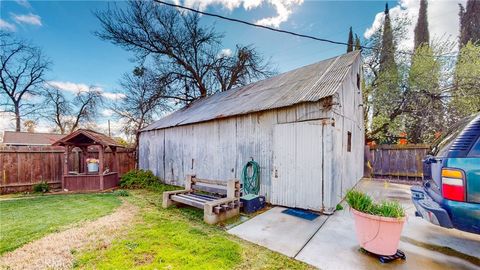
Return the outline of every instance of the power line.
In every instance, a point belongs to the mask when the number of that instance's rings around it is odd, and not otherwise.
[[[337,41],[324,38],[321,38],[309,35],[297,33],[290,31],[275,28],[257,24],[246,21],[217,14],[198,10],[193,8],[160,0],[152,0],[155,2],[172,7],[186,10],[207,16],[214,17],[229,21],[247,25],[272,31],[295,36],[332,44],[349,46],[350,45],[354,46],[356,44],[350,44],[346,42]],[[359,46],[363,49],[369,49],[377,51],[380,50],[379,48],[361,45]],[[456,57],[457,54],[448,55],[447,53],[442,55],[432,55],[435,57]],[[414,53],[406,51],[398,50],[397,53],[409,55],[413,56]]]
[[[309,35],[301,34],[290,31],[278,29],[271,27],[266,26],[253,23],[238,19],[224,16],[212,13],[202,11],[188,7],[180,5],[159,0],[154,0],[155,2],[169,6],[182,9],[191,11],[200,14],[208,16],[220,18],[221,19],[239,23],[259,28],[261,28],[276,32],[292,35],[296,36],[315,40],[339,45],[354,45],[356,44],[351,44],[344,42],[336,41],[317,37]],[[369,49],[374,49],[373,47],[369,47],[361,46],[362,48]]]

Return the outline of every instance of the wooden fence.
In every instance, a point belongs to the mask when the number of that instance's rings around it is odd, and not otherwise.
[[[63,166],[64,152],[63,147],[42,146],[36,147],[23,147],[0,147],[0,167],[1,171],[0,186],[1,193],[5,193],[30,190],[33,185],[41,181],[46,181],[53,187],[58,189],[61,185],[61,179],[63,172]],[[135,164],[134,151],[130,149],[119,149],[117,155],[119,162],[119,176],[135,168]],[[81,150],[75,151],[70,156],[70,170],[78,170],[80,163]],[[105,154],[105,166],[109,168],[113,168],[113,154],[108,150]],[[89,157],[93,157],[98,158],[98,153],[93,149],[89,151]]]
[[[425,145],[379,145],[371,149],[367,145],[365,148],[365,168],[364,172],[366,177],[391,178],[405,180],[420,180],[423,175],[423,166],[422,162],[429,150],[429,146]]]

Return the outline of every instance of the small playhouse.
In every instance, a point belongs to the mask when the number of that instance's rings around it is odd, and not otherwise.
[[[119,164],[117,154],[117,150],[120,146],[111,138],[103,134],[91,130],[79,129],[53,143],[52,146],[63,146],[65,149],[63,164],[62,189],[69,191],[94,191],[110,189],[118,186],[119,180]],[[105,150],[111,149],[113,160],[113,166],[109,167],[105,165]],[[77,166],[73,166],[71,156],[73,149],[81,150],[79,161]]]
[[[348,189],[353,187],[363,175],[364,161],[364,130],[361,80],[362,64],[360,51],[354,51],[287,72],[261,81],[205,97],[151,124],[139,133],[139,168],[151,170],[167,183],[183,186],[187,175],[195,175],[199,178],[224,180],[240,178],[242,170],[247,162],[254,159],[260,166],[260,192],[270,204],[329,212],[333,212],[336,206],[342,199]]]

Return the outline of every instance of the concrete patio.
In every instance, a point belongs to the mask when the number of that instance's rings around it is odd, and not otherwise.
[[[378,200],[385,199],[395,199],[401,202],[404,206],[409,217],[404,227],[399,248],[408,256],[406,261],[399,260],[389,264],[382,264],[376,259],[360,252],[355,236],[353,219],[346,205],[344,204],[345,210],[338,211],[332,216],[320,216],[314,220],[310,221],[281,213],[284,207],[275,207],[229,230],[230,233],[257,244],[307,263],[321,269],[480,269],[480,236],[455,230],[445,229],[431,224],[414,216],[414,207],[410,200],[410,191],[408,185],[392,184],[364,179],[358,184],[358,188],[365,191],[373,196]]]

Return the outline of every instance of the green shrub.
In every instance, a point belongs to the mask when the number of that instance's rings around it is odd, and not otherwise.
[[[151,170],[132,170],[122,176],[120,182],[120,187],[125,188],[132,188],[130,189],[139,188],[148,188],[156,185],[160,183],[159,178],[154,175]]]
[[[378,216],[399,218],[405,216],[405,211],[398,201],[384,201],[377,203],[368,195],[362,192],[352,189],[347,192],[346,196],[346,200],[349,206],[356,210],[361,212]]]
[[[40,181],[40,182],[34,185],[33,186],[33,191],[36,193],[45,193],[49,191],[51,189],[46,181]]]
[[[130,193],[126,190],[115,190],[113,193],[113,195],[122,197],[126,197],[130,195]]]

